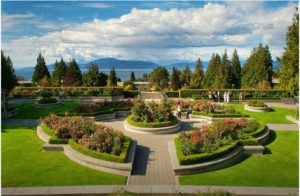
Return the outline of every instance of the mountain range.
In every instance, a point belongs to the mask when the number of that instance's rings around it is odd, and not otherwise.
[[[80,69],[87,69],[90,64],[94,63],[98,65],[100,70],[107,69],[112,69],[113,67],[116,69],[126,69],[130,70],[143,69],[153,69],[161,65],[149,61],[129,60],[122,60],[114,58],[102,58],[88,62],[80,63],[79,64]],[[175,67],[179,69],[183,69],[187,64],[193,71],[195,64],[195,63],[191,61],[178,61],[170,64],[164,65],[167,69],[171,69]],[[32,70],[32,72],[34,71],[34,67],[24,67],[22,68],[16,68],[17,73],[18,72],[26,71],[28,72]],[[277,61],[273,61],[273,70],[277,70],[280,66],[280,65]],[[209,62],[207,61],[202,61],[204,71],[205,69],[206,71]],[[47,66],[50,71],[51,72],[54,68],[54,64],[49,64],[51,65],[47,65]],[[243,66],[245,62],[245,60],[241,60],[241,65]]]

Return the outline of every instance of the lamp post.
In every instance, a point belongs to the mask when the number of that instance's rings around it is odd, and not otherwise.
[[[95,84],[97,83],[93,82],[94,88],[95,86]]]

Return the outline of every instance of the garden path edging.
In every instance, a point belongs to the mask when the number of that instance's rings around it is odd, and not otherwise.
[[[35,104],[36,107],[39,108],[53,108],[57,107],[61,105],[61,101],[58,101],[54,103],[44,104],[39,104],[38,102],[36,103]]]
[[[256,107],[250,106],[246,104],[245,103],[244,108],[245,110],[255,112],[268,112],[272,109],[269,107]]]
[[[127,123],[127,119],[125,119],[123,124],[125,129],[130,132],[132,132],[142,134],[165,134],[174,133],[180,130],[181,128],[181,122],[179,119],[178,122],[174,125],[164,127],[154,128],[150,128],[138,127],[131,125]]]

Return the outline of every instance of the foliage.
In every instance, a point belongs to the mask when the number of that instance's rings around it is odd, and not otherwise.
[[[192,73],[190,84],[191,88],[198,88],[198,89],[203,87],[202,83],[204,76],[204,74],[202,62],[200,59],[201,58],[198,58],[195,64],[196,64],[195,67],[194,73]]]
[[[250,56],[247,60],[242,70],[242,86],[247,87],[254,87],[260,82],[264,80],[271,82],[272,82],[272,60],[268,45],[264,46],[260,43],[258,47],[253,49],[253,50]]]
[[[99,65],[91,63],[93,64],[89,65],[88,70],[85,74],[84,72],[82,79],[84,87],[85,86],[90,86],[88,87],[95,86],[105,86],[107,82],[106,81],[108,76],[104,73],[101,72],[100,74],[98,66]]]
[[[175,118],[173,119],[168,121],[158,122],[138,122],[134,120],[134,116],[133,115],[129,115],[131,116],[127,117],[127,123],[134,126],[138,127],[149,128],[158,128],[165,127],[173,125],[174,125],[179,121]]]
[[[269,81],[263,80],[256,85],[256,89],[265,89],[263,90],[271,89],[271,83]]]
[[[237,89],[241,87],[241,66],[238,54],[237,55],[237,50],[235,49],[232,56],[231,60],[232,74],[232,83],[233,83],[235,88],[237,88]]]
[[[136,81],[135,75],[134,72],[131,72],[130,78],[130,82],[131,80],[132,82]]]
[[[219,75],[221,76],[218,76],[217,75],[222,72],[222,68],[221,59],[219,55],[213,53],[211,58],[204,76],[203,83],[204,88],[216,88],[216,86],[220,85],[219,81],[216,81],[216,78],[218,77],[219,78],[223,76]]]
[[[170,85],[171,89],[176,91],[177,90],[181,87],[180,76],[180,72],[177,68],[173,67],[173,68],[170,81]]]
[[[4,54],[4,53],[1,49],[1,84],[2,92],[7,93],[11,91],[16,85],[17,84],[17,80],[13,66],[12,62],[9,56],[6,57]]]
[[[73,58],[69,63],[67,67],[63,85],[68,86],[80,86],[82,83],[82,74],[78,64],[77,63]]]
[[[44,59],[44,58],[40,52],[37,58],[37,64],[36,64],[34,72],[32,78],[32,82],[34,83],[36,83],[41,82],[39,81],[45,77],[50,78],[50,75]]]
[[[167,91],[165,92],[167,96],[167,97],[172,98],[178,98],[179,96],[179,91]]]
[[[185,86],[190,86],[190,84],[192,73],[189,67],[189,65],[186,65],[182,71],[180,75],[180,80],[182,85]]]
[[[197,130],[188,132],[184,132],[179,134],[178,139],[180,143],[181,148],[180,149],[185,156],[193,154],[211,153],[217,150],[221,147],[232,144],[236,141],[249,139],[253,136],[248,135],[255,131],[259,128],[259,124],[255,119],[250,120],[246,119],[232,119],[228,118],[226,119],[217,121],[212,123],[213,124],[203,126],[200,130]]]
[[[129,80],[124,82],[123,81],[123,86],[125,91],[135,90],[135,86],[133,81]]]
[[[88,120],[78,117],[59,117],[54,115],[50,115],[42,119],[42,122],[49,128],[54,130],[55,136],[60,139],[66,139],[71,138],[75,141],[82,146],[87,149],[93,150],[98,152],[112,154],[118,156],[122,153],[122,147],[124,140],[125,142],[125,137],[122,132],[115,131],[102,125],[95,124],[93,121]]]
[[[227,114],[237,114],[237,111],[233,108],[231,107],[218,104],[211,103],[211,102],[200,101],[196,101],[192,104],[193,106],[193,110],[196,111],[201,112],[206,114],[210,113]]]
[[[267,105],[263,102],[265,101],[259,100],[248,100],[247,103],[247,105],[254,107],[267,107]]]
[[[46,87],[42,88],[34,87],[17,87],[13,89],[12,94],[17,97],[36,96],[40,96],[43,89],[45,89],[49,90],[54,94],[58,92],[62,92],[62,96],[107,96],[122,95],[123,93],[123,88],[119,87]]]
[[[54,70],[52,74],[51,81],[52,86],[61,86],[66,72],[67,67],[62,57],[60,61],[61,62],[58,62],[56,61],[54,66]]]
[[[164,100],[162,103],[148,102],[146,102],[142,100],[137,99],[136,101],[135,99],[134,105],[132,109],[132,113],[133,115],[132,120],[136,122],[147,122],[145,123],[152,122],[161,122],[170,121],[174,119],[175,118],[172,112],[172,105]]]
[[[231,63],[228,58],[227,52],[225,49],[225,53],[222,55],[221,64],[221,65],[219,69],[219,75],[218,73],[217,77],[221,77],[216,81],[219,83],[224,84],[216,87],[219,88],[232,88],[232,68]]]
[[[109,79],[108,78],[109,82],[108,85],[111,86],[117,86],[117,78],[116,73],[114,68],[114,66],[110,72]]]
[[[138,90],[124,90],[124,97],[127,98],[133,98],[138,96],[139,92]]]
[[[48,104],[55,103],[57,102],[56,98],[52,98],[53,95],[51,91],[47,89],[44,90],[43,89],[41,93],[42,99],[41,99],[37,102],[40,104]]]
[[[279,75],[280,87],[287,90],[292,94],[297,95],[299,94],[299,40],[299,15],[298,8],[296,8],[296,12],[295,12],[292,25],[288,27],[288,31],[286,34],[286,47],[284,48],[284,52],[279,60],[282,65],[279,70]]]
[[[148,77],[148,81],[157,85],[162,89],[165,89],[168,85],[169,79],[169,75],[168,70],[164,67],[158,67],[156,68],[152,71]]]

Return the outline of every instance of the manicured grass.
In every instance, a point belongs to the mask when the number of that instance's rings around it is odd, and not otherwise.
[[[238,111],[244,114],[248,114],[249,116],[254,118],[264,123],[269,123],[288,124],[292,124],[292,122],[286,119],[285,116],[292,115],[296,113],[296,110],[294,109],[290,109],[282,108],[272,107],[273,110],[269,112],[253,112],[244,110],[244,105],[242,104],[232,104],[233,107]]]
[[[188,175],[179,177],[180,184],[187,185],[212,185],[241,186],[251,186],[274,187],[298,187],[298,175],[299,171],[298,164],[298,147],[299,149],[298,140],[298,132],[294,131],[277,131],[272,133],[273,139],[274,141],[267,146],[266,154],[262,156],[252,156],[231,167],[220,170],[200,174]]]
[[[75,108],[75,107],[79,106],[79,102],[77,101],[62,101],[62,104],[59,106],[55,108],[46,108],[48,109],[42,108],[36,108],[35,103],[23,103],[9,104],[18,108],[19,108],[19,112],[16,114],[12,116],[12,118],[17,119],[38,119],[42,117],[46,116],[50,114],[64,114],[64,112],[68,111]]]
[[[69,159],[61,152],[50,152],[42,151],[41,147],[43,143],[36,135],[35,128],[23,127],[2,127],[2,187],[23,186],[55,186],[78,185],[90,185],[113,184],[125,184],[127,178],[123,176],[109,174],[84,167],[75,163]]]

